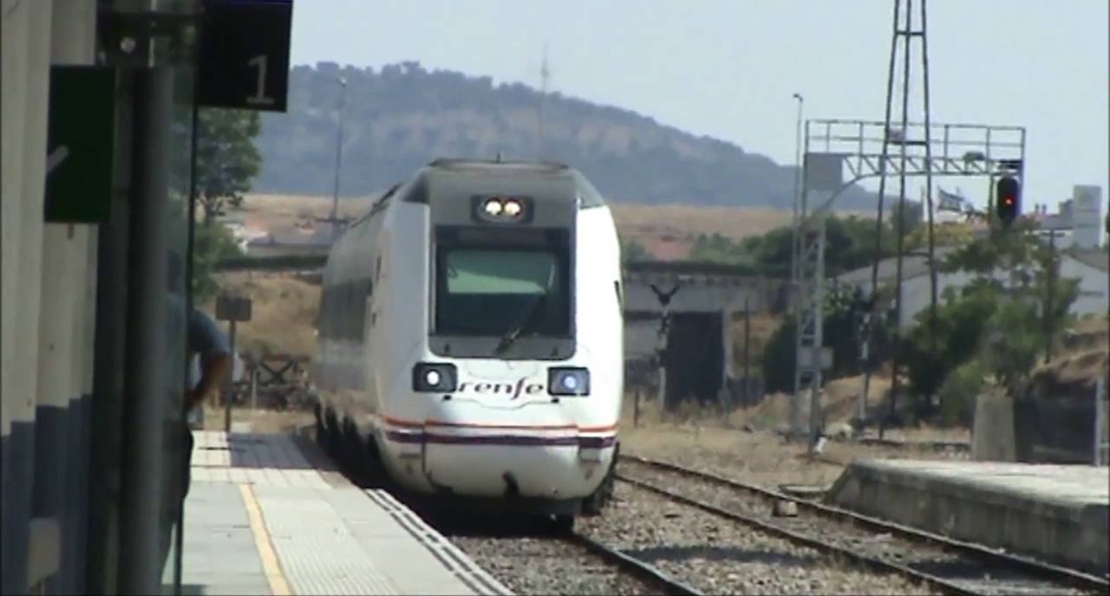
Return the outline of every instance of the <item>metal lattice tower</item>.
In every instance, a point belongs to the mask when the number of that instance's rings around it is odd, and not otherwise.
[[[926,48],[925,43],[925,0],[918,0],[919,23],[914,26],[912,0],[895,0],[894,24],[887,92],[886,118],[883,122],[860,120],[807,120],[805,124],[801,190],[796,199],[793,295],[795,320],[796,361],[791,419],[792,436],[808,434],[812,451],[821,432],[820,401],[823,369],[831,367],[831,352],[823,343],[822,331],[826,280],[824,256],[826,219],[837,197],[863,179],[880,178],[880,192],[877,222],[881,234],[887,177],[897,176],[900,183],[899,213],[904,212],[906,177],[925,177],[926,187],[925,210],[928,216],[930,279],[934,306],[937,294],[932,227],[932,177],[979,177],[1020,176],[1024,168],[1025,128],[976,124],[935,124],[929,118]],[[909,119],[910,76],[910,49],[912,41],[920,39],[925,79],[924,123]],[[898,244],[894,300],[895,328],[901,320],[902,218],[897,218]],[[902,52],[903,75],[898,128],[894,126],[894,80],[899,48]],[[807,391],[810,397],[810,433],[804,433],[801,406]],[[875,297],[867,317],[866,327],[879,311],[886,311],[885,300]],[[865,414],[869,378],[867,366],[859,408],[860,414]],[[866,333],[861,356],[870,364],[870,345],[874,332]],[[871,274],[871,296],[879,284],[877,254]]]
[[[927,23],[927,0],[918,0],[919,18],[915,20],[914,0],[894,0],[893,29],[887,82],[883,155],[888,156],[893,145],[898,152],[900,160],[898,206],[895,212],[896,260],[893,319],[894,323],[894,352],[892,356],[892,382],[887,422],[895,416],[900,380],[901,362],[899,345],[902,299],[906,188],[906,163],[911,153],[922,154],[927,163],[932,161],[928,58],[926,27]],[[875,327],[869,323],[882,313],[877,312],[878,272],[881,254],[883,221],[888,176],[884,173],[880,178],[876,226],[876,244],[870,284],[871,308],[867,315],[867,340],[865,345],[870,346]],[[927,260],[930,277],[930,312],[929,323],[935,331],[938,297],[933,226],[932,175],[930,168],[925,171],[925,200],[924,211],[927,216],[928,252]],[[909,136],[913,44],[919,41],[922,84],[923,138],[914,138]],[[900,100],[900,127],[893,127],[894,118],[896,65],[900,56],[902,58]],[[865,383],[863,405],[868,392],[873,353],[865,348]],[[866,417],[866,412],[860,412],[860,417]],[[880,426],[880,434],[886,424]]]

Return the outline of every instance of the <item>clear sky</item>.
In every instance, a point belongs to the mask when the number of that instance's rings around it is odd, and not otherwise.
[[[537,86],[544,42],[549,44],[552,90],[596,102],[627,108],[685,130],[722,139],[786,164],[794,162],[795,91],[805,96],[805,117],[883,120],[894,0],[350,0],[299,0],[294,4],[293,64],[331,61],[363,67],[415,59],[429,69],[444,68]],[[1055,203],[1070,196],[1072,184],[1098,184],[1106,200],[1110,165],[1108,101],[1108,0],[929,0],[928,27],[932,121],[1027,127],[1025,203]],[[982,205],[987,183],[978,178],[939,182],[949,191],[958,187]],[[920,102],[911,101],[910,115],[920,114]],[[916,54],[911,79],[920,80]]]

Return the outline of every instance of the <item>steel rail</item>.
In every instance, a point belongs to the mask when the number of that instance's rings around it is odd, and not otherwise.
[[[620,459],[649,467],[711,482],[728,488],[753,494],[769,501],[787,500],[795,503],[798,508],[828,518],[857,525],[880,532],[885,532],[977,558],[983,561],[1020,570],[1038,578],[1049,580],[1081,590],[1105,593],[1110,589],[1110,581],[1088,573],[993,549],[983,545],[959,540],[896,523],[860,514],[852,511],[818,502],[804,500],[762,487],[671,463],[629,454],[621,454]],[[654,485],[618,474],[619,478],[639,486],[646,485],[649,490],[655,490]],[[793,534],[795,533],[753,518],[759,525],[771,527]]]

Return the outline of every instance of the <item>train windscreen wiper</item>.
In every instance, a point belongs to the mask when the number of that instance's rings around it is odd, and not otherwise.
[[[541,306],[545,304],[549,293],[545,292],[533,297],[530,303],[526,306],[518,320],[500,339],[494,351],[499,354],[507,350],[520,335],[539,311]]]

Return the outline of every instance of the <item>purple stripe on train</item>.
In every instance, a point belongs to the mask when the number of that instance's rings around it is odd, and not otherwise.
[[[616,436],[586,437],[562,436],[550,437],[534,435],[447,435],[432,433],[386,431],[386,438],[392,442],[416,444],[422,443],[433,444],[480,445],[529,446],[575,446],[598,449],[612,447],[616,442]]]

